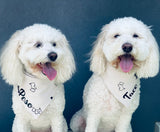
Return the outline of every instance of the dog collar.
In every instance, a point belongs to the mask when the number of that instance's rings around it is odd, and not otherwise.
[[[17,88],[17,94],[19,98],[19,99],[24,106],[27,111],[32,114],[32,116],[36,119],[40,116],[47,107],[54,99],[54,87],[56,87],[56,85],[55,85],[48,80],[41,80],[32,76],[28,76],[28,74],[25,74],[25,81],[22,85],[18,85]]]
[[[136,74],[129,75],[129,74],[116,71],[115,70],[115,69],[110,68],[102,77],[105,85],[106,85],[109,90],[119,102],[121,102],[124,106],[129,107],[131,103],[140,92],[139,90],[140,86],[140,82]]]

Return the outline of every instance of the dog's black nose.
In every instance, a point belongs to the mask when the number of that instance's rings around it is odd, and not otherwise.
[[[128,43],[124,43],[122,46],[123,51],[127,53],[131,52],[133,47],[132,44]]]
[[[48,54],[48,58],[52,61],[55,61],[57,58],[57,54],[54,52],[52,52]]]

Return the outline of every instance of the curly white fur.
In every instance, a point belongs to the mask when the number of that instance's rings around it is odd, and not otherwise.
[[[67,132],[67,125],[65,120],[63,116],[63,111],[65,106],[64,89],[63,83],[69,79],[70,79],[75,70],[75,64],[71,49],[65,36],[58,30],[47,25],[43,24],[35,24],[25,28],[14,33],[11,38],[7,41],[3,48],[1,52],[2,52],[0,60],[1,70],[4,80],[9,84],[14,86],[13,93],[13,110],[16,115],[14,121],[12,131],[15,132],[21,132],[40,131],[45,130],[50,128],[54,132]],[[53,101],[45,110],[38,119],[34,119],[32,115],[26,111],[23,104],[20,101],[17,96],[17,85],[21,85],[25,81],[25,77],[24,72],[26,72],[39,79],[43,82],[44,81],[48,80],[49,85],[55,84],[59,88],[53,88],[56,94]],[[57,75],[53,81],[49,81],[47,77],[42,73],[40,66],[42,65],[48,65],[44,63],[50,63],[55,70],[57,71]],[[52,62],[47,55],[52,52],[56,52],[57,56],[56,60]],[[40,47],[36,47],[37,43],[41,43]]]
[[[116,19],[103,27],[101,32],[98,36],[98,38],[95,43],[91,56],[91,63],[90,68],[93,73],[92,77],[90,78],[85,87],[83,97],[83,105],[82,109],[75,114],[72,119],[70,125],[73,132],[110,132],[114,131],[119,132],[130,132],[132,131],[130,123],[133,112],[136,110],[139,104],[139,95],[140,91],[137,92],[134,99],[131,103],[131,106],[128,108],[121,104],[109,90],[110,85],[107,80],[111,80],[108,75],[116,74],[118,79],[123,76],[130,77],[136,74],[138,78],[146,78],[155,76],[159,70],[159,56],[158,45],[149,28],[142,22],[134,18],[130,17],[126,17],[124,18]],[[125,54],[122,48],[124,43],[128,43],[132,45],[132,50],[130,53],[133,63],[133,67],[130,71],[126,73],[121,70],[120,65],[121,57]],[[113,78],[113,80],[117,78]]]

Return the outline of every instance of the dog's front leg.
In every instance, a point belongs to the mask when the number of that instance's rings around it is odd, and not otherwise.
[[[131,124],[130,123],[132,115],[132,113],[123,113],[120,117],[120,118],[116,127],[115,132],[132,132]]]
[[[100,118],[99,118],[98,114],[94,113],[92,113],[88,112],[88,115],[86,121],[86,127],[85,132],[97,132]]]
[[[51,122],[51,126],[52,132],[67,132],[67,128],[68,130],[66,122],[63,116],[64,115],[55,115],[57,116],[53,118]]]
[[[28,121],[25,120],[21,117],[16,116],[14,120],[12,128],[12,132],[30,132],[31,131],[30,124],[29,125]]]

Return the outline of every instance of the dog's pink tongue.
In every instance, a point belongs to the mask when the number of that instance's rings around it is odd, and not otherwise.
[[[51,66],[51,63],[48,63],[44,64],[42,68],[42,72],[47,76],[49,80],[53,80],[56,76],[57,75],[57,71]]]
[[[123,72],[127,72],[126,73],[130,71],[133,67],[133,63],[132,59],[130,55],[124,55],[120,57],[120,66]]]

